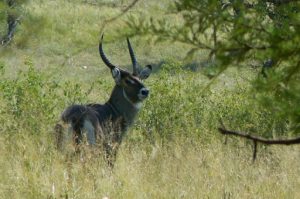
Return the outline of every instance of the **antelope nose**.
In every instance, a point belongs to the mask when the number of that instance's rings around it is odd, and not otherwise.
[[[149,94],[149,90],[145,88],[142,88],[141,91],[141,95],[144,95],[142,96],[147,97]]]

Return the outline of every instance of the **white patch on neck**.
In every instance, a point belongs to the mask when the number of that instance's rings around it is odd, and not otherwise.
[[[124,89],[123,90],[123,95],[126,100],[135,108],[138,110],[142,107],[142,102],[133,103],[128,97]]]
[[[142,106],[142,102],[138,102],[134,104],[134,106],[136,109],[140,109]]]

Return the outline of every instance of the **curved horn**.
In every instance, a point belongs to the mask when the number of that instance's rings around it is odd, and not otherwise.
[[[137,62],[135,57],[134,52],[132,48],[130,43],[129,38],[127,38],[127,42],[130,55],[133,67],[133,75],[138,75]]]
[[[104,34],[102,34],[101,39],[99,45],[99,50],[100,56],[105,64],[111,69],[113,69],[117,67],[110,63],[110,62],[105,55],[103,51],[102,44]]]

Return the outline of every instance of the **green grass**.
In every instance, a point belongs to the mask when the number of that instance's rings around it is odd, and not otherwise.
[[[206,87],[211,81],[204,75],[211,72],[209,68],[199,70],[194,72],[186,68],[186,62],[181,61],[189,47],[178,43],[152,43],[151,39],[136,37],[131,38],[138,60],[143,65],[153,62],[156,72],[144,83],[151,89],[151,94],[145,103],[134,126],[130,129],[119,152],[115,168],[111,170],[107,167],[99,151],[83,150],[81,155],[74,155],[72,145],[64,152],[60,152],[55,149],[53,138],[53,128],[62,110],[71,103],[103,102],[108,99],[113,83],[109,70],[100,60],[97,47],[103,19],[111,17],[118,13],[130,1],[118,1],[115,5],[108,1],[92,1],[100,4],[88,4],[83,1],[30,1],[24,7],[26,14],[23,23],[19,26],[14,42],[5,49],[0,49],[0,90],[0,198],[96,198],[177,198],[299,198],[300,176],[300,153],[299,146],[276,146],[268,147],[259,145],[257,161],[252,164],[252,144],[246,141],[229,137],[225,146],[225,138],[217,132],[220,117],[229,128],[260,134],[267,137],[276,137],[289,124],[279,120],[267,109],[262,108],[253,96],[251,88],[251,80],[258,74],[255,69],[240,69],[230,68]],[[128,31],[122,18],[106,27],[104,50],[113,63],[125,68],[130,66],[125,37]],[[165,9],[166,2],[154,1],[140,1],[130,14],[134,15],[139,12],[163,14],[157,7]],[[203,61],[205,52],[200,52],[194,61],[197,67]],[[35,22],[29,29],[30,19]],[[125,31],[117,34],[120,29]]]

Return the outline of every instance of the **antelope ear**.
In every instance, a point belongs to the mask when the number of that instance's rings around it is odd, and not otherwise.
[[[152,66],[151,65],[147,65],[144,69],[139,72],[139,78],[142,80],[147,79],[150,75],[152,71]]]
[[[112,76],[114,79],[117,85],[118,84],[121,82],[121,73],[120,69],[119,69],[116,67],[115,67],[111,70]]]

